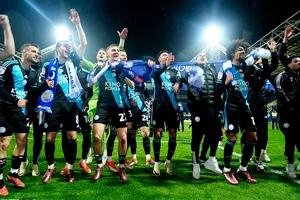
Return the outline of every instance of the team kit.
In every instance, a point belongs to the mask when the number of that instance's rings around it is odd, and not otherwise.
[[[200,162],[207,169],[217,174],[223,174],[230,184],[237,185],[236,175],[251,183],[258,182],[248,170],[248,162],[252,162],[261,173],[265,170],[262,161],[271,162],[266,152],[268,140],[267,98],[276,95],[279,127],[285,138],[286,173],[291,178],[297,178],[295,170],[300,170],[300,164],[295,168],[294,161],[295,146],[300,153],[300,134],[295,134],[300,121],[299,88],[300,57],[295,55],[287,56],[288,40],[293,34],[293,29],[289,26],[285,29],[283,41],[280,46],[271,38],[266,49],[259,48],[248,53],[250,45],[243,38],[230,41],[226,49],[227,60],[218,71],[216,66],[208,61],[205,52],[199,53],[195,62],[175,62],[175,57],[167,50],[160,50],[155,60],[128,60],[124,47],[128,32],[127,27],[118,33],[121,42],[96,51],[96,62],[89,61],[84,57],[88,44],[78,13],[75,9],[70,9],[70,20],[76,28],[80,44],[76,45],[73,41],[65,40],[57,41],[55,48],[56,56],[48,62],[41,63],[42,57],[39,45],[31,43],[23,44],[20,50],[21,59],[11,59],[15,54],[15,44],[8,17],[0,14],[0,23],[4,33],[4,48],[0,53],[0,196],[5,196],[9,194],[3,175],[8,156],[7,151],[13,136],[16,140],[11,159],[11,167],[6,179],[16,187],[24,188],[25,184],[21,180],[25,174],[28,163],[27,152],[32,150],[32,176],[40,176],[38,161],[43,145],[48,166],[41,182],[51,184],[52,175],[56,172],[55,161],[55,143],[58,132],[62,134],[62,150],[66,167],[59,172],[66,176],[66,182],[74,182],[74,165],[77,158],[77,132],[83,136],[79,166],[87,174],[93,174],[92,179],[97,182],[101,177],[102,171],[106,168],[113,172],[118,173],[121,180],[127,181],[126,169],[132,169],[138,162],[136,155],[136,135],[140,130],[145,157],[145,164],[153,167],[153,176],[160,177],[162,167],[165,174],[173,175],[172,158],[176,150],[177,131],[181,122],[184,131],[183,105],[175,98],[184,84],[187,88],[187,106],[191,115],[191,129],[192,175],[194,179],[200,179]],[[241,133],[242,155],[238,169],[231,169],[231,159],[239,133]],[[226,134],[226,142],[224,149],[224,168],[220,169],[216,156],[219,142]],[[168,132],[168,145],[165,159],[161,164],[161,139],[164,131]],[[272,72],[278,68],[279,61],[286,67],[276,78],[273,84],[269,81]],[[116,137],[118,141],[118,160],[115,164],[112,154]],[[98,101],[91,117],[89,103],[94,96]],[[33,146],[27,145],[29,131],[32,125]],[[145,82],[152,83],[153,95],[149,95]],[[88,165],[94,160],[96,167],[93,171]],[[152,144],[153,153],[151,154],[150,132],[153,137]],[[131,148],[132,158],[128,159],[128,148]],[[199,150],[203,139],[202,149],[206,151],[204,155]],[[180,66],[184,66],[188,69],[181,73]],[[209,158],[205,155],[209,148]],[[103,142],[107,133],[106,145]]]

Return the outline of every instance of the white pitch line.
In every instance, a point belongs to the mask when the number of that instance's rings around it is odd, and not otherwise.
[[[263,164],[264,168],[265,168],[271,172],[275,174],[277,174],[290,180],[298,184],[300,184],[300,180],[299,179],[295,179],[291,178],[285,174],[284,174],[280,171],[272,168],[268,166]],[[242,155],[235,152],[233,152],[233,156],[234,155],[238,157],[241,157]],[[217,147],[221,149],[224,150],[224,147],[220,146]]]

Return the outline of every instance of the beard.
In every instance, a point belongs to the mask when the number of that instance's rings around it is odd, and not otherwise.
[[[240,62],[244,62],[246,57],[239,57],[238,60]]]
[[[27,54],[26,56],[25,54],[25,59],[28,61],[32,62],[32,64],[38,64],[39,63],[38,60],[40,59],[35,59],[34,57],[29,54]]]

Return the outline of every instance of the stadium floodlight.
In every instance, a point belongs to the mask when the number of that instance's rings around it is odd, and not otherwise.
[[[211,44],[217,44],[219,39],[220,39],[221,32],[219,28],[216,26],[212,26],[214,25],[210,26],[206,29],[205,34],[205,39]]]
[[[67,28],[63,26],[60,26],[56,28],[56,42],[63,40],[69,40],[70,38],[71,33],[70,32]]]

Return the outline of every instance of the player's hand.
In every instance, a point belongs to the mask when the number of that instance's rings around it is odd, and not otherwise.
[[[87,111],[89,110],[89,106],[87,102],[85,102],[84,104],[83,102],[82,109],[80,110]]]
[[[155,63],[155,61],[148,59],[148,62],[147,63],[149,67],[152,67]]]
[[[272,52],[276,52],[277,44],[273,39],[274,38],[270,37],[270,42],[267,44],[269,48],[271,51]]]
[[[146,101],[144,103],[148,110],[149,108],[150,110],[150,102]]]
[[[117,32],[120,38],[124,40],[127,38],[128,33],[128,29],[126,28],[124,28],[121,33],[118,31]]]
[[[285,30],[284,33],[284,37],[285,39],[289,39],[293,34],[292,26],[288,26]]]
[[[137,106],[137,102],[135,100],[131,100],[133,101],[130,101],[130,105],[133,106]]]
[[[27,107],[26,106],[26,104],[28,100],[24,99],[19,99],[17,103],[17,106],[21,108]]]
[[[6,29],[7,26],[9,26],[9,20],[7,15],[0,15],[0,24],[4,30],[5,29]]]
[[[228,85],[233,79],[233,74],[229,72],[229,73],[226,74],[225,85]]]
[[[47,84],[49,88],[53,88],[54,86],[54,81],[52,79],[48,78],[46,81]]]
[[[180,87],[179,83],[175,83],[173,86],[173,89],[174,93],[178,94],[180,91]]]
[[[78,12],[77,13],[76,9],[72,9],[70,10],[70,14],[69,18],[72,23],[76,25],[79,25],[80,23],[80,18]]]
[[[95,77],[94,76],[93,82],[95,85],[98,81],[99,80]]]

